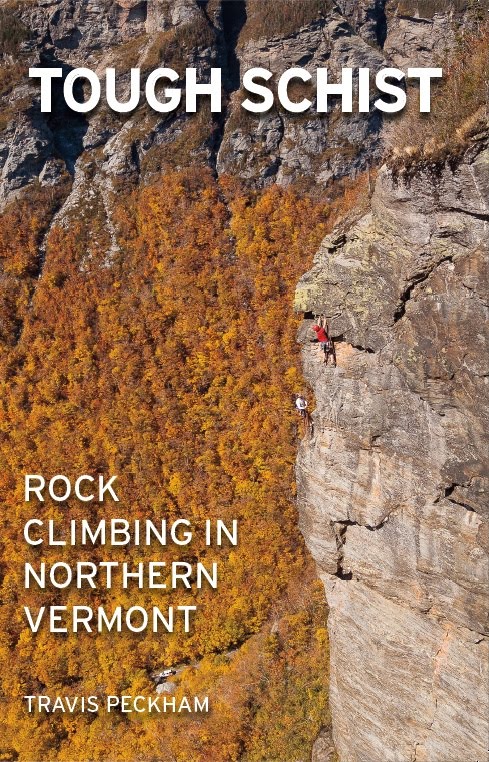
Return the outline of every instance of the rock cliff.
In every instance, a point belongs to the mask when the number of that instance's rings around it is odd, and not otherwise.
[[[374,71],[387,63],[403,66],[408,62],[425,65],[448,48],[472,11],[472,3],[453,0],[434,2],[363,0],[358,3],[342,0],[337,5],[328,0],[283,1],[283,5],[255,0],[119,0],[81,0],[44,0],[14,3],[10,0],[0,0],[0,56],[3,72],[0,82],[0,206],[5,205],[31,184],[53,185],[68,172],[74,182],[74,195],[68,208],[79,205],[87,195],[110,227],[110,194],[149,180],[163,170],[193,161],[207,164],[217,172],[237,175],[254,186],[303,181],[323,184],[361,171],[380,159],[382,148],[382,120],[379,112],[342,118],[337,108],[320,118],[274,110],[257,119],[240,108],[240,75],[246,68],[263,65],[278,74],[287,67],[300,66],[312,71],[323,65],[338,74],[342,66],[368,66]],[[195,66],[202,76],[212,66],[222,67],[226,106],[222,117],[202,108],[194,118],[182,111],[164,115],[151,112],[144,103],[128,115],[116,115],[102,104],[85,117],[64,107],[59,80],[55,86],[52,115],[40,113],[38,84],[26,77],[28,66],[61,66],[65,76],[75,67],[87,66],[100,73],[108,66],[116,67],[120,100],[128,93],[130,67],[139,67],[144,75],[163,64],[183,73],[184,66]]]
[[[298,284],[295,307],[307,315],[300,332],[306,376],[314,390],[316,402],[313,437],[302,442],[297,465],[301,527],[325,585],[330,610],[331,666],[331,701],[334,737],[341,762],[480,762],[487,759],[488,718],[487,695],[488,636],[487,617],[488,529],[487,491],[489,487],[486,436],[489,416],[488,313],[489,152],[487,135],[479,137],[458,166],[429,166],[398,176],[386,167],[380,171],[368,214],[323,240],[313,267]],[[336,344],[338,367],[323,366],[314,345],[308,344],[312,313],[326,313]]]

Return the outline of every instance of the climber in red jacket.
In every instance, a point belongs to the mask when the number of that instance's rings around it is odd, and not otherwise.
[[[312,330],[316,332],[316,338],[319,342],[324,353],[324,358],[323,362],[327,364],[329,356],[331,355],[333,360],[333,366],[336,367],[336,357],[333,343],[328,335],[327,330],[327,326],[325,327],[316,324],[312,326]]]

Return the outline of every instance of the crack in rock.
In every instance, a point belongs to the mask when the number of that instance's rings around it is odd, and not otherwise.
[[[409,281],[407,286],[402,293],[400,297],[400,301],[394,312],[393,324],[399,321],[405,314],[407,302],[412,298],[414,289],[419,285],[428,279],[431,274],[440,266],[447,261],[453,261],[453,255],[446,255],[435,263],[433,266],[428,269],[414,275]]]

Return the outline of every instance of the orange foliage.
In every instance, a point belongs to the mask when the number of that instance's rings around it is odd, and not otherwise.
[[[327,229],[326,205],[275,187],[250,196],[201,172],[187,171],[168,175],[159,183],[141,190],[115,208],[120,250],[109,263],[93,243],[89,226],[75,223],[68,229],[54,228],[50,234],[45,265],[28,311],[38,226],[35,216],[25,220],[9,243],[0,243],[5,271],[25,276],[6,307],[6,315],[22,314],[23,330],[13,341],[14,327],[7,330],[0,436],[3,464],[0,489],[6,511],[2,513],[2,604],[0,616],[4,736],[0,744],[0,757],[24,760],[173,760],[195,762],[244,759],[287,762],[306,754],[326,715],[324,600],[312,577],[296,521],[293,469],[297,431],[291,396],[302,384],[295,338],[297,322],[291,310],[293,288]],[[23,563],[40,561],[40,551],[21,542],[23,523],[33,515],[33,505],[22,503],[22,474],[118,474],[121,503],[94,507],[68,501],[66,508],[47,502],[35,514],[64,523],[73,518],[137,518],[240,519],[240,545],[209,549],[197,541],[189,550],[165,548],[164,560],[219,561],[221,574],[218,590],[48,590],[23,590]],[[209,693],[214,710],[207,716],[132,719],[131,715],[25,715],[20,698],[24,694],[75,695],[153,692],[149,674],[156,668],[198,660],[200,668],[187,668],[178,678],[178,696]],[[22,605],[117,605],[198,604],[199,610],[191,634],[120,633],[51,635],[44,629],[34,636],[25,624]],[[121,560],[133,562],[156,560],[154,547],[115,549],[42,547],[42,561]],[[224,654],[238,646],[240,651],[231,658]]]

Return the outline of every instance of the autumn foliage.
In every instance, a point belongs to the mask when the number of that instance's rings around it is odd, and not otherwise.
[[[226,178],[217,183],[210,175],[190,170],[169,175],[115,205],[114,218],[119,234],[117,252],[97,243],[93,225],[79,222],[52,228],[39,281],[35,254],[42,223],[34,208],[30,216],[11,209],[3,218],[0,256],[14,290],[4,289],[1,414],[2,580],[0,624],[1,693],[3,720],[0,759],[39,760],[177,760],[183,762],[238,760],[277,762],[309,758],[311,744],[327,717],[326,669],[327,647],[323,593],[311,570],[297,526],[293,468],[298,431],[291,395],[302,388],[291,303],[294,286],[328,227],[326,204],[276,188],[253,194],[240,191]],[[28,473],[118,474],[122,502],[97,508],[70,501],[65,508],[48,502],[35,515],[64,522],[72,518],[202,518],[240,519],[240,541],[237,548],[192,546],[193,560],[218,560],[222,571],[218,590],[130,591],[23,590],[23,562],[60,560],[60,548],[27,549],[21,540],[23,525],[34,509],[23,502],[22,475]],[[53,635],[46,631],[30,633],[21,606],[81,603],[92,605],[149,606],[197,602],[200,608],[191,634],[122,633]],[[20,699],[24,694],[81,695],[116,693],[154,693],[151,671],[175,664],[189,665],[176,677],[178,695],[208,694],[213,708],[209,716],[157,718],[99,714],[27,716]],[[111,560],[155,561],[155,547],[109,551]],[[65,547],[61,560],[107,559],[108,550]],[[185,560],[185,549],[168,548],[163,560]]]

